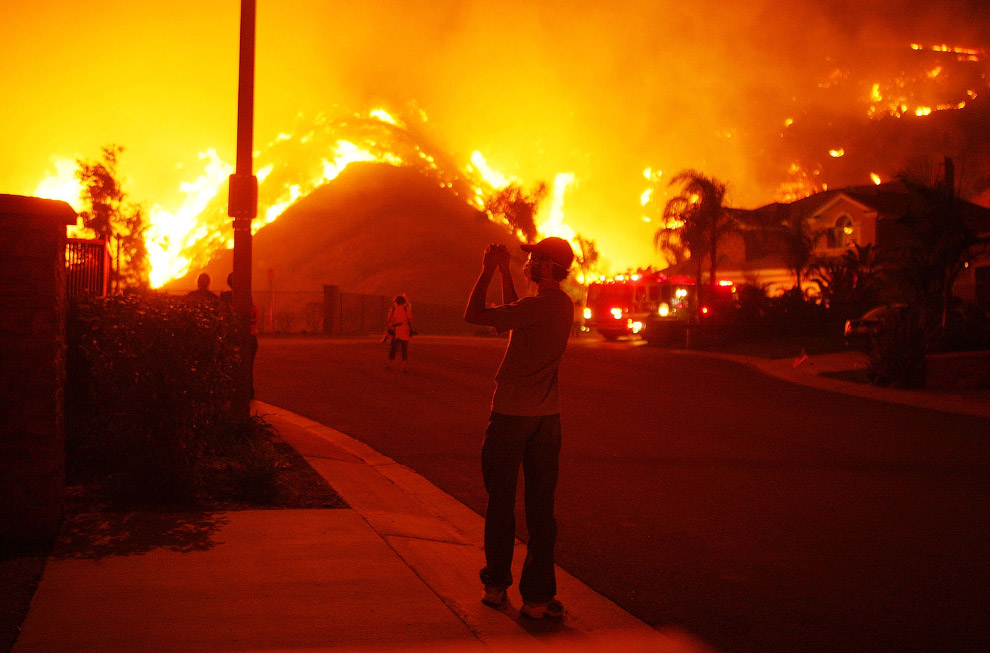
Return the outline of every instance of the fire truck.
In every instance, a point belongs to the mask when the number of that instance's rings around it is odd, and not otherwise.
[[[689,322],[697,306],[697,292],[694,280],[684,275],[668,275],[662,272],[647,271],[620,275],[589,284],[583,314],[585,331],[597,331],[608,340],[615,340],[621,337],[641,334],[650,321],[677,322]]]
[[[706,289],[705,305],[699,307],[697,287],[694,279],[682,274],[669,275],[663,272],[641,271],[605,279],[589,284],[583,314],[584,321],[582,331],[598,331],[605,339],[613,341],[626,336],[640,336],[651,342],[677,339],[683,336],[688,326],[699,321],[713,320],[733,303],[735,288],[731,282],[721,281],[711,289]]]

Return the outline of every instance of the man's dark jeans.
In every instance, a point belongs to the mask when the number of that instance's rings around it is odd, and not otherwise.
[[[554,567],[554,550],[557,528],[554,512],[554,494],[558,476],[561,431],[559,414],[532,417],[506,415],[492,412],[482,451],[483,480],[489,496],[485,526],[486,567],[481,571],[481,579],[488,587],[505,588],[512,584],[511,566],[515,539],[515,501],[519,468],[521,464],[524,474],[526,523],[529,536],[527,554],[519,584],[520,592],[525,603],[547,603],[557,595]]]

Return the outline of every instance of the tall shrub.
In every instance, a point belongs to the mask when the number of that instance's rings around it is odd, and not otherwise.
[[[217,308],[163,295],[150,294],[81,299],[72,305],[68,322],[69,352],[69,376],[67,388],[68,452],[69,472],[77,476],[100,477],[122,492],[131,493],[136,500],[187,499],[195,495],[201,467],[211,454],[228,445],[238,430],[230,428],[228,411],[233,391],[233,372],[237,359],[231,335],[231,319]]]

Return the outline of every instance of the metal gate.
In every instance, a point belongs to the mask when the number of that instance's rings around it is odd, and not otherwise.
[[[66,244],[66,270],[67,296],[72,297],[86,295],[106,296],[109,283],[110,262],[109,251],[105,241],[101,239],[88,239],[68,238]]]

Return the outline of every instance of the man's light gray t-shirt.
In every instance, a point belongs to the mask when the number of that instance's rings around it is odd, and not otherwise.
[[[554,282],[540,284],[536,295],[494,308],[494,325],[498,333],[511,332],[509,342],[496,379],[496,389],[491,410],[498,413],[520,416],[540,416],[560,413],[558,382],[558,369],[573,324],[574,306],[569,296]]]

